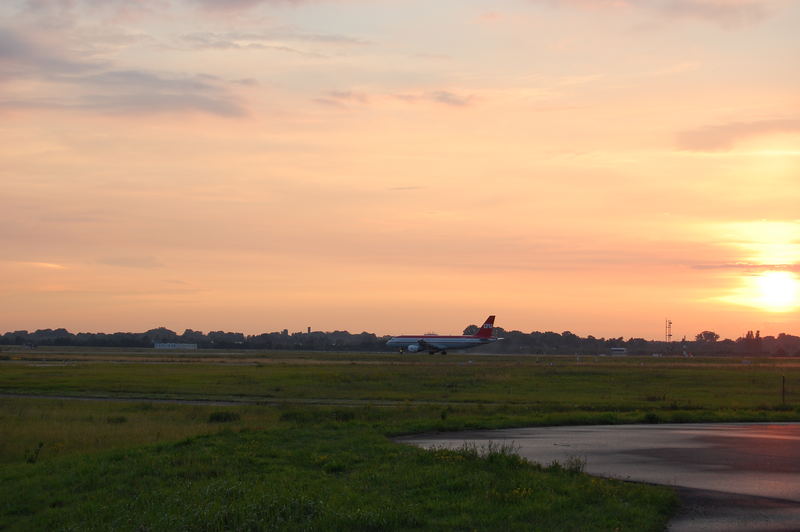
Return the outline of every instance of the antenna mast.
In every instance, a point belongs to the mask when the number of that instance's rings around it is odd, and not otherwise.
[[[672,339],[672,322],[670,319],[666,319],[665,322],[665,337],[667,344],[671,343]]]

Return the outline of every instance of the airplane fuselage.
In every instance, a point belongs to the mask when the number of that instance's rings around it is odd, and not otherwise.
[[[387,346],[412,352],[419,351],[431,351],[436,352],[451,349],[464,349],[495,342],[496,338],[479,338],[472,336],[453,336],[423,335],[417,336],[406,335],[394,337],[387,342]]]
[[[387,342],[387,346],[396,348],[403,352],[416,352],[427,351],[431,354],[439,352],[445,355],[448,349],[465,349],[494,342],[499,339],[492,336],[495,315],[490,315],[475,335],[450,336],[430,334],[422,335],[402,335],[393,337]]]

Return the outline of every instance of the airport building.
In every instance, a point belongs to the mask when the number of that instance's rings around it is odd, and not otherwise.
[[[191,343],[154,343],[154,349],[167,349],[190,350],[197,350],[197,344]]]

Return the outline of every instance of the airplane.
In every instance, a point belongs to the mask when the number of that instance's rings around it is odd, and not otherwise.
[[[430,334],[422,335],[405,335],[393,337],[387,342],[387,346],[399,348],[401,354],[405,351],[412,353],[427,350],[429,354],[441,353],[446,355],[448,349],[464,349],[487,344],[499,340],[499,338],[492,338],[492,333],[495,316],[490,315],[475,335],[447,336]]]

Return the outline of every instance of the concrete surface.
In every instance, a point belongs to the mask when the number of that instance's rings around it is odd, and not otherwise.
[[[556,461],[564,463],[571,458],[585,459],[585,472],[598,476],[666,485],[677,488],[683,507],[670,523],[670,530],[682,532],[700,530],[757,531],[800,530],[800,424],[778,423],[748,424],[679,424],[549,427],[427,434],[398,438],[399,441],[428,448],[432,446],[459,447],[465,443],[484,445],[490,442],[511,443],[529,460],[546,465]]]

